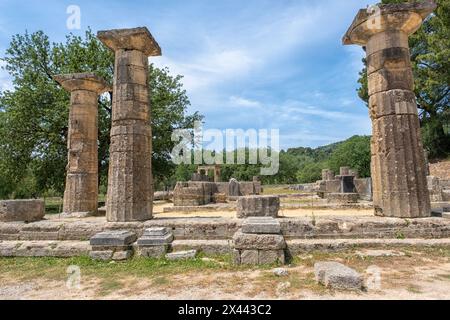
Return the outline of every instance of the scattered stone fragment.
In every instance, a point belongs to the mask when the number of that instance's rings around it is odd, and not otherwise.
[[[187,251],[180,251],[166,254],[166,259],[171,260],[184,260],[191,259],[195,258],[197,254],[197,250],[191,250]]]
[[[363,290],[363,278],[359,273],[352,269],[342,264],[335,262],[319,262],[314,265],[316,281],[321,284],[328,288],[342,290]]]
[[[357,251],[356,254],[357,255],[361,257],[394,257],[405,256],[405,253],[399,251],[391,250],[365,250],[361,251]]]
[[[274,269],[273,270],[273,274],[280,277],[288,276],[289,275],[289,271],[287,269],[283,268],[276,268]]]

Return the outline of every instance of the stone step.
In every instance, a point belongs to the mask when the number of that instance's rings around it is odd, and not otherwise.
[[[288,249],[291,255],[295,255],[314,251],[329,252],[335,252],[357,248],[400,248],[409,247],[413,248],[428,247],[443,247],[450,248],[450,238],[442,239],[295,239],[286,241]],[[70,257],[88,255],[91,248],[89,241],[0,241],[0,257]],[[210,255],[232,253],[232,243],[228,240],[175,240],[172,244],[173,252],[191,250],[195,250]]]
[[[125,230],[135,232],[137,237],[141,237],[145,229],[149,228],[162,227],[168,228],[176,240],[230,240],[233,236],[242,226],[244,220],[227,218],[169,218],[165,219],[159,218],[144,222],[108,223],[102,218],[92,218],[84,220],[66,219],[53,219],[30,223],[22,223],[0,222],[0,240],[35,241],[39,240],[56,241],[86,241],[96,234],[104,231],[115,230]],[[287,218],[280,218],[281,232],[286,239],[343,239],[347,238],[362,239],[379,238],[394,239],[400,236],[406,238],[450,238],[450,220],[441,218],[406,219],[363,216],[354,217],[348,216],[326,216],[314,218],[309,217]]]
[[[63,258],[88,255],[91,248],[89,241],[0,241],[0,257],[58,257]]]

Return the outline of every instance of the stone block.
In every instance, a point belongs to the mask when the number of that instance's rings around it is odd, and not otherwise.
[[[260,217],[269,216],[274,218],[278,217],[278,213],[280,205],[280,201],[279,197],[275,196],[248,196],[244,197],[239,197],[237,201],[237,218],[256,217]]]
[[[286,248],[286,244],[283,235],[261,234],[245,234],[241,232],[236,232],[233,237],[234,248],[241,250],[281,250]]]
[[[237,197],[241,195],[240,191],[240,187],[239,182],[235,179],[231,179],[229,182],[229,187],[228,196],[233,197]]]
[[[96,260],[107,261],[112,259],[114,252],[113,250],[109,250],[105,251],[91,251],[89,254],[90,258],[94,260]]]
[[[196,258],[197,252],[196,250],[190,250],[188,251],[180,251],[166,254],[166,259],[169,260],[184,260]]]
[[[249,234],[281,234],[281,226],[279,222],[275,219],[271,217],[252,217],[245,219],[242,225],[242,232]]]
[[[335,262],[318,262],[314,265],[316,281],[321,284],[328,288],[342,290],[359,290],[363,289],[363,278],[359,273],[352,269],[342,264]]]
[[[164,257],[169,250],[169,245],[159,245],[155,246],[151,246],[139,247],[138,252],[139,256],[153,258],[160,258]]]
[[[113,51],[122,50],[125,52],[134,50],[143,52],[146,56],[161,56],[161,49],[147,28],[143,27],[137,27],[139,28],[124,29],[120,29],[101,31],[97,32],[97,37],[108,47]]]
[[[357,178],[359,179],[354,179],[354,182],[356,193],[358,193],[360,199],[368,201],[372,201],[373,198],[372,193],[372,179],[370,178]]]
[[[328,204],[329,203],[337,203],[341,204],[356,203],[358,202],[359,194],[357,193],[330,193],[326,196]]]
[[[259,257],[258,250],[243,250],[241,251],[240,260],[240,264],[249,265],[258,265],[259,263]]]
[[[279,277],[284,277],[289,275],[289,273],[288,269],[284,268],[276,268],[272,270],[273,274]]]
[[[259,250],[258,255],[258,263],[261,265],[278,263],[285,264],[285,255],[284,250]]]
[[[170,231],[168,228],[164,227],[155,227],[151,228],[144,229],[143,236],[163,236],[167,235]]]
[[[355,192],[354,177],[355,176],[347,175],[342,175],[340,178],[341,185],[341,189],[340,187],[342,193],[353,193]]]
[[[345,176],[349,175],[350,167],[340,167],[340,176]]]
[[[241,254],[239,250],[234,249],[232,254],[233,256],[233,263],[236,265],[240,265],[241,263]]]
[[[97,234],[93,236],[90,240],[90,244],[93,246],[127,246],[131,244],[136,241],[136,234],[132,232],[126,231],[106,231]]]
[[[140,238],[139,238],[137,242],[138,246],[157,246],[162,245],[169,244],[173,241],[174,237],[171,233],[167,233],[166,235],[162,236],[147,236],[145,235]]]
[[[126,250],[124,251],[118,251],[114,252],[113,257],[112,255],[112,260],[118,261],[122,261],[127,260],[132,257],[133,253],[133,251],[131,250]]]
[[[32,222],[37,221],[43,219],[45,212],[45,206],[44,201],[40,200],[2,200],[0,203],[0,221],[7,222],[21,221],[26,222]]]
[[[326,193],[340,193],[341,191],[341,181],[338,179],[332,179],[334,180],[329,180],[325,181],[325,189]]]

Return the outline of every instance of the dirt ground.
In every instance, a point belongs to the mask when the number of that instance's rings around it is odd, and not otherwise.
[[[69,265],[78,262],[61,259],[37,258],[0,259],[0,299],[165,299],[198,299],[202,300],[215,299],[315,299],[450,299],[450,249],[434,248],[432,249],[395,249],[401,256],[377,257],[365,257],[355,250],[343,253],[304,255],[296,257],[288,268],[289,275],[284,277],[275,276],[272,271],[272,267],[234,267],[226,260],[216,257],[200,257],[194,262],[181,262],[165,265],[161,262],[152,262],[151,266],[142,261],[119,263],[97,263],[80,261],[80,278],[67,275]],[[363,292],[332,291],[315,283],[313,266],[316,261],[338,261],[355,269],[363,275],[368,286],[367,290]]]
[[[373,209],[314,209],[303,209],[280,209],[279,214],[280,217],[309,217],[316,216],[314,217],[329,216],[373,216]],[[156,203],[153,208],[155,217],[162,218],[189,217],[211,217],[236,218],[236,212],[232,211],[196,212],[188,213],[172,212],[164,213],[163,211],[165,207],[174,206],[170,203]]]

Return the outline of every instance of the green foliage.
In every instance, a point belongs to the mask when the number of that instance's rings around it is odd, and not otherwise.
[[[307,183],[314,182],[322,179],[321,178],[322,169],[325,169],[325,163],[310,162],[305,164],[302,169],[297,172],[297,179],[299,183]]]
[[[428,153],[430,159],[445,157],[450,154],[450,134],[447,129],[450,122],[450,117],[448,116],[450,99],[450,36],[450,0],[437,0],[438,7],[430,18],[425,21],[420,29],[410,37],[411,58],[415,80],[415,91],[421,120],[424,146]],[[360,74],[358,94],[363,101],[368,102],[367,71],[365,67]],[[382,0],[383,4],[407,2],[412,1],[392,0]]]
[[[344,144],[339,145],[333,153],[328,161],[329,168],[333,170],[335,173],[339,172],[339,168],[345,166],[351,167],[352,169],[356,169],[361,177],[370,177],[370,165],[371,159],[370,140],[370,136],[355,136],[342,143]]]
[[[15,90],[0,92],[0,164],[1,172],[0,197],[27,197],[41,195],[47,190],[51,189],[61,194],[64,189],[65,168],[67,161],[67,142],[69,99],[69,94],[53,80],[52,75],[65,73],[86,72],[94,72],[112,83],[114,60],[113,53],[99,42],[89,29],[83,38],[70,34],[64,43],[51,43],[48,37],[41,31],[34,33],[14,36],[4,58],[6,69],[12,77]],[[194,121],[203,119],[198,113],[187,115],[187,108],[190,103],[181,83],[181,76],[172,77],[167,69],[159,69],[151,65],[149,69],[150,101],[152,116],[153,148],[153,173],[157,181],[162,181],[164,176],[169,176],[176,169],[168,158],[174,144],[171,140],[172,129],[192,127]],[[99,171],[101,188],[106,187],[108,170],[112,96],[107,94],[99,98]]]

